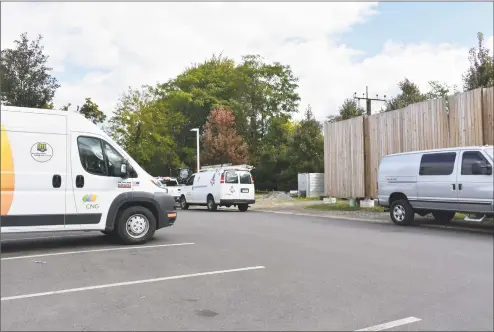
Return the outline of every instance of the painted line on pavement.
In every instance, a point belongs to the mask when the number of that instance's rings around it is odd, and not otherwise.
[[[34,293],[14,296],[4,297],[1,298],[1,301],[6,301],[29,298],[53,295],[62,294],[85,291],[99,289],[118,287],[125,286],[148,283],[171,280],[188,278],[211,275],[237,272],[262,269],[266,268],[263,266],[254,266],[252,267],[214,271],[210,272],[206,272],[165,277],[141,280],[108,284],[96,285],[87,287],[75,288],[53,291],[38,293]]]
[[[61,252],[42,254],[31,255],[21,256],[17,256],[1,258],[1,261],[11,260],[26,259],[41,257],[56,256],[62,255],[79,254],[85,253],[104,252],[111,251],[130,250],[134,250],[154,248],[164,247],[183,246],[196,244],[194,243],[180,243],[176,244],[166,244],[158,245],[136,246],[129,246],[113,248],[95,249],[91,250],[75,251]]]
[[[406,318],[389,322],[361,329],[355,331],[379,331],[388,329],[404,325],[410,324],[416,322],[421,321],[421,319],[414,317],[410,317]]]

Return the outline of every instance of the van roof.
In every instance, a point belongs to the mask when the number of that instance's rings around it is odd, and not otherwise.
[[[407,155],[424,153],[435,152],[444,152],[461,150],[478,149],[482,149],[492,147],[494,147],[494,146],[490,145],[479,145],[475,146],[470,146],[458,147],[444,148],[434,149],[424,150],[405,152],[392,154],[386,155],[388,156],[392,156]]]

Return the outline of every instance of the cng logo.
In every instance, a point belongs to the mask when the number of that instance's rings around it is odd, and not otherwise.
[[[92,210],[93,209],[97,209],[99,208],[99,204],[96,203],[97,195],[93,194],[87,194],[82,197],[82,201],[88,204],[85,204],[86,209]]]

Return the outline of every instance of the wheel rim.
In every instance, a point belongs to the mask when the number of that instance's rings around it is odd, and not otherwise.
[[[393,210],[393,215],[395,219],[395,220],[400,221],[400,222],[404,220],[406,215],[406,212],[403,206],[399,205],[396,205]]]
[[[149,221],[144,215],[140,214],[135,214],[128,218],[127,222],[126,223],[126,230],[129,236],[136,239],[142,237],[146,235],[149,229]]]
[[[209,209],[213,209],[213,202],[210,198],[208,201],[208,207]]]
[[[184,206],[185,208],[186,203],[184,198],[182,197],[180,201],[182,209]]]

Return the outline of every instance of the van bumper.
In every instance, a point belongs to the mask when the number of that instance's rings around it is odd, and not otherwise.
[[[221,199],[219,203],[219,205],[230,205],[247,204],[253,204],[255,203],[255,199]]]
[[[157,193],[156,192],[155,197],[158,204],[159,211],[158,216],[159,214],[159,219],[157,222],[157,229],[168,227],[173,225],[177,218],[177,213],[175,203],[175,198],[167,194]]]

